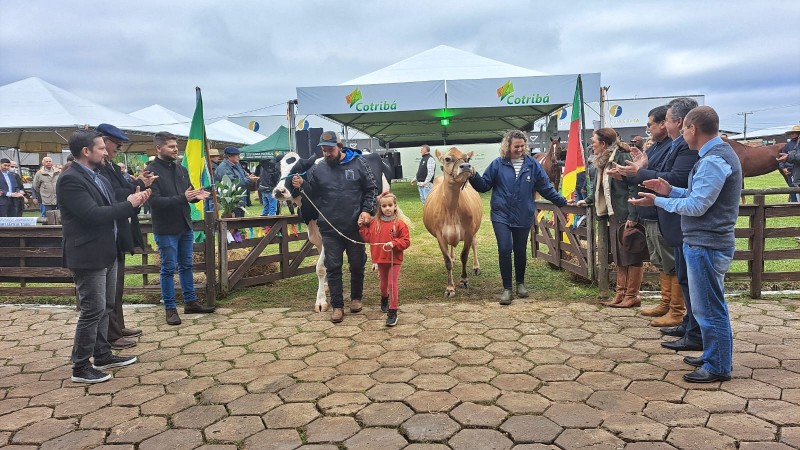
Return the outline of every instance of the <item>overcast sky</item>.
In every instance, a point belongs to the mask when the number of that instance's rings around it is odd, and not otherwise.
[[[282,114],[287,100],[296,98],[296,86],[336,85],[442,44],[550,74],[600,72],[611,98],[706,94],[706,103],[719,111],[722,129],[742,131],[742,111],[755,112],[748,117],[748,130],[800,122],[800,0],[743,1],[544,1],[497,2],[472,0],[328,1],[95,0],[74,2],[61,0],[0,0],[0,85],[35,76],[95,102],[127,113],[157,103],[190,117],[194,106],[194,86],[202,86],[207,118],[256,110],[255,114]]]

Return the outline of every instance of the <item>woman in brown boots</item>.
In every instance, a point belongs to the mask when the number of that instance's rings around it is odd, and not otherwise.
[[[641,306],[641,299],[639,295],[644,269],[640,258],[635,258],[620,245],[619,238],[629,229],[634,229],[638,223],[638,217],[634,205],[629,205],[627,201],[636,194],[636,186],[627,184],[624,180],[611,177],[606,171],[618,165],[625,165],[626,161],[631,161],[630,148],[626,143],[620,141],[617,132],[612,128],[601,128],[593,133],[591,142],[594,154],[594,163],[596,170],[594,196],[578,202],[579,206],[583,204],[594,204],[598,217],[608,216],[611,233],[611,249],[617,272],[616,295],[611,301],[601,303],[607,306],[622,308]]]

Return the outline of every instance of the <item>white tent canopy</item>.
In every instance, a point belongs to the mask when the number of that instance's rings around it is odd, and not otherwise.
[[[548,76],[536,71],[504,63],[445,46],[440,46],[337,86],[297,87],[298,109],[303,114],[318,114],[376,137],[394,147],[446,142],[452,144],[482,142],[497,142],[506,129],[529,129],[536,120],[573,101],[578,74]],[[586,102],[599,101],[600,73],[582,74]],[[449,119],[449,126],[443,126],[441,119]]]
[[[772,127],[758,130],[748,131],[747,135],[747,139],[755,139],[776,137],[778,138],[777,143],[785,142],[788,137],[787,133],[795,124],[792,125],[788,125],[776,127]],[[745,136],[742,134],[738,134],[730,137],[731,140],[743,140]],[[779,139],[783,136],[783,140]]]
[[[235,139],[234,143],[241,143],[249,145],[259,142],[264,139],[264,135],[253,131],[232,122],[226,119],[221,119],[221,120],[211,123],[206,126],[206,131],[208,138],[213,140],[211,136],[221,136],[225,135]]]
[[[192,119],[155,103],[148,107],[130,113],[130,115],[153,125],[145,127],[149,132],[156,133],[163,130],[184,138],[188,137]],[[264,136],[227,120],[222,120],[206,125],[206,131],[207,139],[215,144],[226,145],[239,145],[244,144],[249,145],[264,139]]]
[[[153,141],[151,135],[142,125],[142,120],[85,99],[35,77],[32,77],[0,87],[0,146],[18,148],[23,151],[40,152],[60,152],[72,132],[87,126],[95,127],[101,123],[111,123],[128,133],[133,146]]]

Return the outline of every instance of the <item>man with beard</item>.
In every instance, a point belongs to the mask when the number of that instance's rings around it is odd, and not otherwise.
[[[210,194],[202,188],[196,189],[191,186],[187,169],[175,162],[178,156],[177,137],[167,132],[158,132],[154,138],[157,156],[147,169],[159,177],[152,185],[152,197],[150,201],[154,238],[158,248],[161,261],[160,280],[161,293],[166,313],[166,322],[170,325],[180,325],[181,320],[178,314],[175,296],[174,275],[177,267],[181,289],[183,293],[184,313],[212,313],[216,308],[206,306],[197,301],[192,275],[194,235],[189,204],[205,200]]]
[[[126,328],[124,320],[122,304],[123,300],[126,253],[133,254],[135,247],[145,248],[137,215],[116,220],[118,235],[117,275],[114,309],[109,315],[108,339],[113,349],[120,349],[132,347],[137,345],[136,341],[130,338],[141,335],[141,330]],[[141,175],[132,183],[127,180],[120,166],[114,163],[113,160],[124,143],[129,141],[128,137],[118,128],[110,124],[103,123],[97,126],[97,131],[102,134],[107,153],[105,160],[99,165],[98,172],[110,182],[115,199],[119,202],[123,201],[138,188],[142,191],[150,187],[154,179],[153,175],[147,171],[143,171]]]
[[[338,138],[335,132],[326,131],[321,134],[319,145],[323,153],[324,163],[317,164],[307,171],[306,180],[296,174],[292,179],[292,185],[314,202],[321,212],[318,223],[323,242],[325,257],[324,262],[327,272],[327,279],[330,291],[332,311],[331,322],[338,323],[343,320],[344,307],[342,277],[343,253],[347,253],[351,277],[351,292],[350,313],[361,312],[366,254],[359,231],[359,226],[370,222],[375,206],[375,200],[379,191],[378,181],[359,153],[349,148],[342,149],[337,145]],[[296,192],[292,195],[300,195]]]

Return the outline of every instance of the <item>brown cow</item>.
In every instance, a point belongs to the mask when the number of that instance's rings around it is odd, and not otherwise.
[[[481,273],[477,257],[477,243],[476,236],[482,221],[483,208],[480,196],[468,183],[468,179],[475,171],[469,162],[474,152],[464,153],[454,147],[443,154],[437,149],[434,154],[443,166],[442,174],[434,180],[434,186],[426,200],[423,209],[423,222],[427,230],[436,238],[443,256],[448,275],[448,283],[444,295],[449,298],[455,295],[453,272],[455,247],[461,242],[465,242],[461,251],[462,273],[460,283],[461,287],[467,287],[467,277],[466,266],[470,248],[473,253],[473,272],[476,276]]]

